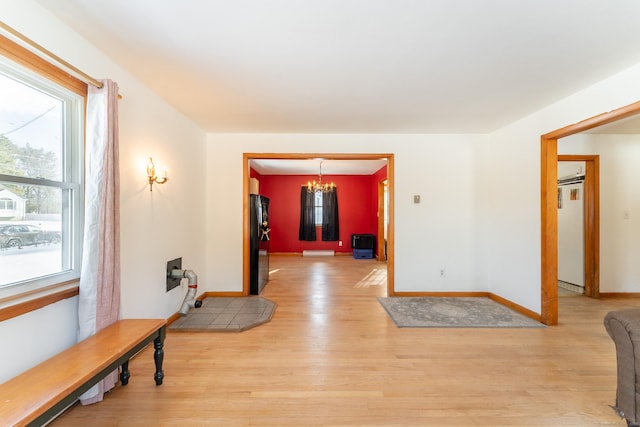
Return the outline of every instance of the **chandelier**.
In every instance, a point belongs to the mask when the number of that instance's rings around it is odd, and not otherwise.
[[[328,183],[322,183],[322,162],[321,160],[319,168],[319,176],[318,181],[308,181],[306,186],[309,193],[324,192],[329,192],[334,190],[335,186],[334,182]]]

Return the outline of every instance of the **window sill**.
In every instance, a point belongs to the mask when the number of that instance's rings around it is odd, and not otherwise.
[[[62,300],[79,295],[79,280],[74,280],[49,286],[44,288],[5,298],[0,300],[0,321],[4,321],[39,309]]]

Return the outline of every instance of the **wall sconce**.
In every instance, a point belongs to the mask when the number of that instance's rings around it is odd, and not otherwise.
[[[148,180],[150,187],[150,191],[152,191],[152,187],[154,182],[158,184],[163,184],[168,181],[167,170],[164,166],[164,176],[160,179],[157,175],[156,177],[155,166],[151,157],[150,157],[147,165],[147,170]]]

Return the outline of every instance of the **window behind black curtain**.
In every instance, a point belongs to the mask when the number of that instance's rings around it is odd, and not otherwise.
[[[339,241],[339,224],[338,211],[337,188],[335,188],[330,191],[323,194],[323,206],[322,210],[323,214],[322,229],[322,241]]]
[[[306,187],[302,185],[300,196],[300,215],[299,236],[299,240],[306,241],[316,241],[315,209],[314,193],[308,192]]]

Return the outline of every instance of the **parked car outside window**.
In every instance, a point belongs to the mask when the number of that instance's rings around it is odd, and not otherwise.
[[[22,248],[23,246],[44,244],[59,243],[61,240],[61,233],[58,231],[44,230],[36,225],[18,224],[13,224],[11,225],[0,225],[0,248]]]

